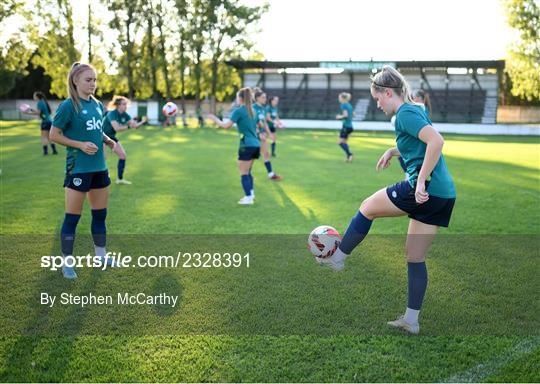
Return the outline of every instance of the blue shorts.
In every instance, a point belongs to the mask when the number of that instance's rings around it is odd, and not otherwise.
[[[40,126],[41,130],[47,131],[51,131],[50,130],[52,126],[52,122],[48,121],[42,121]]]
[[[270,132],[274,133],[276,132],[276,128],[274,124],[272,123],[268,123],[268,125]]]
[[[455,198],[442,198],[430,195],[428,201],[422,204],[418,204],[415,199],[415,190],[406,179],[386,188],[386,192],[389,198],[395,206],[408,214],[408,217],[426,224],[439,226],[448,227],[455,201]],[[426,189],[429,183],[430,182],[426,182]]]
[[[247,161],[255,159],[258,159],[260,156],[260,147],[241,147],[238,152],[238,160]]]
[[[343,139],[347,139],[349,135],[353,132],[353,128],[351,127],[343,127],[340,131],[339,137]]]
[[[64,187],[83,192],[87,192],[92,189],[99,189],[104,188],[110,185],[111,181],[107,170],[103,171],[83,173],[77,173],[69,175],[66,175],[64,182]]]

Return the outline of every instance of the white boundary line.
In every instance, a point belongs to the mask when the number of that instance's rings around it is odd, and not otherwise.
[[[434,127],[441,133],[476,134],[477,135],[515,135],[540,136],[540,124],[521,125],[501,124],[461,124],[439,123],[433,123]],[[307,120],[285,119],[283,121],[286,128],[308,128],[339,130],[341,127],[341,122],[334,120]],[[353,128],[358,131],[393,131],[394,129],[390,122],[362,121],[353,121]]]
[[[442,381],[447,383],[468,382],[466,383],[476,382],[480,382],[496,372],[503,367],[522,356],[533,352],[535,349],[540,347],[540,337],[533,337],[522,341],[510,348],[500,355],[489,361],[481,363],[470,369],[452,376]]]

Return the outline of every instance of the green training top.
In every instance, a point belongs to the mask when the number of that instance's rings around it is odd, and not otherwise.
[[[424,109],[420,106],[403,103],[396,113],[395,128],[397,147],[406,165],[410,185],[415,188],[418,175],[424,160],[427,144],[419,139],[419,133],[423,127],[432,124]],[[431,175],[431,180],[426,191],[431,195],[442,198],[456,198],[456,193],[454,184],[445,162],[444,157],[442,153]]]
[[[52,122],[50,112],[45,101],[43,100],[38,100],[37,104],[37,108],[40,113],[40,118],[41,118],[43,122]]]
[[[274,123],[276,119],[278,116],[278,108],[273,106],[269,104],[266,108],[266,112],[269,113],[272,121],[269,121],[268,123],[269,127],[273,128],[275,123]]]
[[[347,111],[348,115],[347,118],[343,118],[342,121],[342,127],[345,128],[353,128],[352,117],[353,119],[353,109],[351,104],[347,102],[348,103],[341,103],[340,106],[340,110],[343,111]]]
[[[117,109],[108,112],[103,119],[103,132],[111,138],[116,138],[116,132],[112,126],[111,122],[114,121],[121,125],[126,125],[132,118],[127,112],[119,113]]]
[[[233,110],[230,118],[237,126],[240,136],[240,148],[249,147],[260,147],[260,142],[257,136],[256,131],[256,121],[257,117],[254,110],[254,116],[250,117],[246,107],[242,105]]]
[[[253,103],[252,107],[255,114],[257,126],[259,132],[263,133],[265,132],[264,125],[264,123],[262,127],[258,124],[263,121],[263,124],[266,120],[266,110],[265,106],[262,106],[256,103]]]
[[[95,154],[89,155],[77,148],[67,147],[66,170],[66,174],[97,172],[107,170],[104,156],[103,145],[102,121],[104,108],[102,103],[92,98],[88,100],[80,99],[80,107],[77,111],[70,98],[63,101],[58,108],[53,122],[53,126],[61,129],[66,137],[73,140],[82,141],[91,141],[97,146],[98,150]]]

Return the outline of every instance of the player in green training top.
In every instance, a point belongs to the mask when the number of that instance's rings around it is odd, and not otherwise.
[[[279,96],[273,96],[269,98],[268,104],[266,108],[266,119],[270,132],[270,137],[272,141],[271,148],[272,157],[276,157],[276,148],[277,140],[276,131],[276,127],[283,128],[283,125],[279,117],[279,112],[278,108],[279,102]]]
[[[60,104],[53,121],[50,136],[50,140],[67,147],[66,167],[64,184],[65,194],[65,216],[61,231],[61,245],[64,262],[62,269],[65,278],[73,279],[77,277],[74,268],[73,249],[76,227],[81,216],[84,200],[87,195],[92,211],[91,233],[93,237],[96,255],[103,261],[110,265],[110,259],[106,258],[106,228],[105,223],[108,201],[110,180],[105,161],[103,143],[114,149],[115,142],[105,135],[102,131],[102,123],[104,111],[103,105],[93,96],[96,88],[97,75],[95,69],[89,64],[74,63],[67,78],[69,97]]]
[[[37,109],[28,109],[22,113],[38,116],[42,119],[40,127],[41,129],[41,140],[43,151],[43,155],[48,155],[48,144],[50,144],[54,155],[58,154],[56,147],[54,143],[50,143],[49,137],[49,133],[51,128],[52,123],[51,116],[51,108],[43,93],[39,91],[35,91],[33,95],[33,99],[37,101]]]
[[[115,151],[119,158],[117,168],[117,177],[116,184],[123,184],[130,185],[131,182],[123,178],[126,161],[126,153],[124,148],[117,138],[115,133],[124,131],[131,128],[137,128],[146,123],[146,118],[144,118],[139,122],[136,121],[126,112],[129,104],[129,99],[122,96],[114,96],[112,100],[108,105],[108,111],[103,120],[103,132],[111,139],[116,142]]]
[[[341,112],[337,115],[336,114],[336,119],[342,121],[342,126],[339,137],[338,143],[340,147],[344,150],[347,156],[346,159],[347,162],[352,162],[353,158],[353,155],[350,151],[347,141],[349,136],[353,130],[353,125],[352,121],[353,115],[353,109],[351,103],[350,105],[351,96],[349,93],[343,92],[338,96],[338,100],[340,104],[340,108]]]
[[[258,134],[261,145],[261,151],[268,176],[270,180],[278,181],[282,179],[282,177],[273,172],[268,149],[268,138],[271,133],[266,121],[266,94],[262,90],[258,89],[254,92],[255,103],[253,104],[253,108],[257,122]]]
[[[448,227],[456,197],[454,183],[446,165],[442,150],[445,141],[434,128],[423,107],[412,100],[408,84],[403,76],[391,66],[384,66],[382,70],[372,77],[371,94],[378,106],[388,115],[396,115],[395,130],[397,147],[387,149],[378,162],[376,168],[380,170],[388,167],[393,157],[402,156],[406,166],[408,178],[389,187],[381,189],[363,201],[356,215],[350,223],[336,252],[323,262],[336,270],[344,269],[344,260],[366,236],[374,219],[407,215],[410,219],[408,229],[406,244],[406,254],[408,273],[408,303],[404,315],[387,324],[416,334],[420,331],[418,318],[427,286],[427,270],[425,262],[427,252],[440,226]]]
[[[257,133],[257,118],[252,106],[253,100],[252,90],[247,87],[239,90],[236,96],[236,107],[232,112],[229,120],[223,121],[213,115],[209,115],[209,118],[221,128],[229,129],[236,123],[240,135],[240,139],[238,155],[238,166],[241,177],[241,182],[245,196],[239,200],[238,204],[245,205],[252,205],[254,202],[254,184],[251,170],[254,160],[260,158],[260,142]]]

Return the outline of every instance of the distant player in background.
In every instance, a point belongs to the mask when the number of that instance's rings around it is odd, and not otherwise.
[[[353,109],[351,103],[350,105],[351,96],[349,93],[343,92],[338,96],[338,100],[340,104],[340,108],[341,112],[337,115],[336,114],[336,119],[342,121],[342,126],[339,137],[338,144],[343,150],[346,154],[346,162],[352,162],[353,158],[353,153],[351,153],[347,142],[349,136],[353,131],[353,125],[352,121],[353,115]]]
[[[270,135],[270,130],[266,121],[266,100],[267,102],[266,94],[260,89],[254,93],[255,102],[253,105],[253,109],[256,116],[257,122],[258,134],[261,145],[261,152],[263,156],[264,162],[268,175],[269,179],[276,181],[282,180],[282,177],[274,173],[272,169],[272,165],[270,159],[270,154],[268,150],[268,138]]]
[[[408,82],[394,67],[384,66],[382,70],[372,77],[371,95],[377,102],[377,106],[384,111],[386,115],[396,115],[395,129],[397,146],[387,150],[379,160],[376,166],[378,171],[389,167],[392,157],[403,156],[409,174],[409,178],[376,192],[362,202],[360,207],[347,229],[337,250],[332,256],[323,261],[335,270],[343,270],[345,260],[367,235],[374,220],[378,218],[404,216],[410,217],[405,248],[408,278],[408,302],[404,315],[388,324],[414,334],[418,334],[420,329],[418,319],[427,287],[428,279],[426,264],[426,256],[440,226],[448,227],[456,197],[455,187],[442,154],[444,140],[433,127],[423,108],[411,99]]]
[[[69,73],[67,81],[69,97],[61,103],[55,115],[50,134],[51,140],[67,147],[66,170],[64,183],[65,197],[65,216],[61,231],[61,248],[65,263],[69,261],[73,255],[74,242],[77,225],[81,216],[84,201],[87,196],[92,210],[91,232],[94,242],[95,254],[104,262],[111,265],[111,259],[106,258],[106,221],[110,181],[104,155],[104,143],[112,149],[117,144],[102,132],[104,107],[93,95],[96,89],[97,75],[95,70],[91,65],[78,63],[74,63]],[[64,277],[70,279],[78,278],[73,264],[64,264],[62,270]]]
[[[209,118],[221,128],[228,129],[236,124],[240,135],[240,139],[238,155],[238,166],[241,177],[241,183],[245,196],[237,202],[241,205],[252,205],[254,202],[254,182],[251,174],[251,170],[254,160],[260,158],[260,141],[257,134],[257,118],[252,106],[253,100],[252,90],[247,87],[239,90],[236,97],[236,107],[232,112],[230,116],[230,120],[223,121],[210,113]]]
[[[429,93],[421,89],[420,89],[413,93],[413,101],[424,106],[425,111],[428,117],[431,118],[432,111],[432,107],[430,98]]]
[[[122,96],[114,96],[112,100],[107,106],[108,111],[103,120],[103,132],[112,140],[116,142],[116,145],[114,151],[119,157],[117,168],[117,177],[116,184],[120,184],[129,185],[133,183],[123,178],[126,161],[126,153],[124,148],[117,138],[115,134],[132,128],[136,129],[147,122],[146,116],[144,117],[138,122],[134,119],[126,112],[129,104],[129,99]],[[104,154],[106,158],[106,153],[104,150]]]
[[[31,115],[39,116],[41,119],[41,142],[43,150],[43,155],[48,155],[48,145],[50,144],[52,151],[54,155],[58,154],[56,147],[54,143],[50,142],[49,137],[49,133],[52,125],[51,112],[52,112],[49,104],[42,92],[36,91],[33,95],[33,99],[37,101],[37,109],[35,110],[30,108],[23,111],[23,113]]]
[[[276,132],[276,127],[284,127],[279,118],[279,112],[278,108],[279,102],[279,96],[272,96],[269,100],[268,104],[266,108],[266,119],[270,132],[270,137],[272,141],[271,147],[271,151],[272,157],[276,157],[276,145],[277,141]]]

